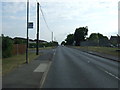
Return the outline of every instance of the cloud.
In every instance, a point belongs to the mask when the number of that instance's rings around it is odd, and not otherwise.
[[[3,13],[15,13],[13,14],[18,13],[25,10],[26,8],[26,3],[22,2],[2,2],[2,6],[3,10],[2,8]]]
[[[89,33],[96,32],[100,32],[104,34],[107,34],[104,32],[110,32],[111,35],[116,29],[117,31],[117,14],[118,6],[117,8],[118,2],[118,0],[92,0],[92,2],[89,0],[38,0],[40,3],[45,16],[47,22],[51,30],[53,31],[56,38],[59,42],[63,40],[66,36],[69,33],[73,33],[75,29],[81,26],[88,26],[89,30]],[[4,2],[2,3],[3,9],[3,16],[5,18],[4,21],[7,22],[9,18],[9,20],[8,24],[9,24],[11,19],[11,22],[15,21],[22,25],[24,24],[24,28],[21,27],[19,28],[24,29],[26,24],[25,25],[26,19],[26,2],[27,0],[22,2],[21,0],[16,0],[13,2],[15,0],[9,0],[10,2]],[[41,31],[40,38],[43,39],[51,41],[51,32],[48,31],[46,27],[42,17],[41,16],[40,25],[41,23],[40,30]],[[30,0],[30,21],[33,21],[35,26],[36,24],[36,0]],[[7,34],[7,29],[16,29],[15,33],[18,33],[14,35],[18,35],[19,30],[20,30],[17,26],[13,25],[9,26],[11,27],[5,28]],[[34,29],[30,31],[30,36],[31,38],[35,38],[36,32],[36,25]],[[25,31],[22,32],[26,33]],[[9,30],[8,32],[10,33]],[[23,22],[25,23],[22,23]]]
[[[76,2],[76,0],[72,2],[67,2],[63,3],[59,2],[44,2],[44,1],[41,3],[43,11],[44,11],[46,19],[47,19],[49,26],[52,26],[54,23],[56,26],[56,28],[54,27],[50,27],[56,30],[57,27],[57,33],[61,33],[65,31],[70,32],[74,32],[75,28],[82,26],[88,26],[89,28],[89,32],[100,32],[104,34],[106,33],[104,32],[110,32],[112,35],[111,31],[112,32],[115,30],[117,30],[116,19],[117,21],[117,0],[102,0],[102,2],[97,0],[93,0],[93,2],[87,0],[83,1],[80,1],[80,0]],[[114,25],[112,24],[114,21]],[[63,37],[62,35],[61,38]],[[110,8],[107,8],[108,7]]]

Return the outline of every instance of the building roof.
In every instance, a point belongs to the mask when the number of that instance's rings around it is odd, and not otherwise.
[[[111,36],[110,39],[110,41],[116,41],[120,42],[120,36]]]
[[[18,37],[13,38],[16,39],[26,40],[26,38]],[[34,42],[36,42],[36,39],[32,40],[34,39],[29,39],[29,41]],[[44,41],[44,43],[48,41],[43,40],[39,40],[39,42],[43,43]]]

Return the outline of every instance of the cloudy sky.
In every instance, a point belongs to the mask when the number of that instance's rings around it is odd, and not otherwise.
[[[51,31],[55,32],[54,33],[54,39],[58,41],[59,43],[65,39],[68,34],[73,33],[74,33],[75,29],[79,27],[88,26],[89,31],[88,32],[88,36],[92,33],[98,33],[98,32],[109,37],[112,35],[114,35],[118,34],[118,0],[36,0],[40,2],[45,18],[50,29],[49,31],[44,21],[42,15],[40,15],[40,39],[48,41],[51,41]],[[8,0],[4,0],[0,6],[2,6],[2,10],[0,10],[1,13],[2,11],[2,25],[2,33],[8,36],[13,37],[25,37],[26,39],[26,0]],[[36,38],[36,2],[32,0],[28,0],[30,1],[30,12],[29,21],[35,22],[34,23],[34,27],[33,29],[29,29],[29,38],[34,39]]]

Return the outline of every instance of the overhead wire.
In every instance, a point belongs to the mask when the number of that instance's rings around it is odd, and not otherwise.
[[[38,0],[35,1],[38,3],[39,3],[41,13],[44,21],[48,30],[52,33],[54,32],[49,28],[49,27],[45,18],[43,11],[39,2],[38,1]]]
[[[48,25],[43,12],[40,4],[40,8],[43,18],[43,19],[49,31],[52,32]]]
[[[44,15],[43,11],[39,2],[38,1],[38,0],[35,1],[38,3],[39,3],[41,13],[44,21],[46,25],[46,26],[50,32],[52,32],[48,25]]]

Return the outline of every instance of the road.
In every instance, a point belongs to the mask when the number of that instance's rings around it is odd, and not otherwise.
[[[118,88],[119,85],[118,84],[120,80],[120,79],[118,76],[118,62],[113,61],[103,58],[86,53],[79,50],[74,49],[63,46],[59,46],[56,50],[56,52],[54,56],[53,61],[47,75],[43,85],[43,88]]]

